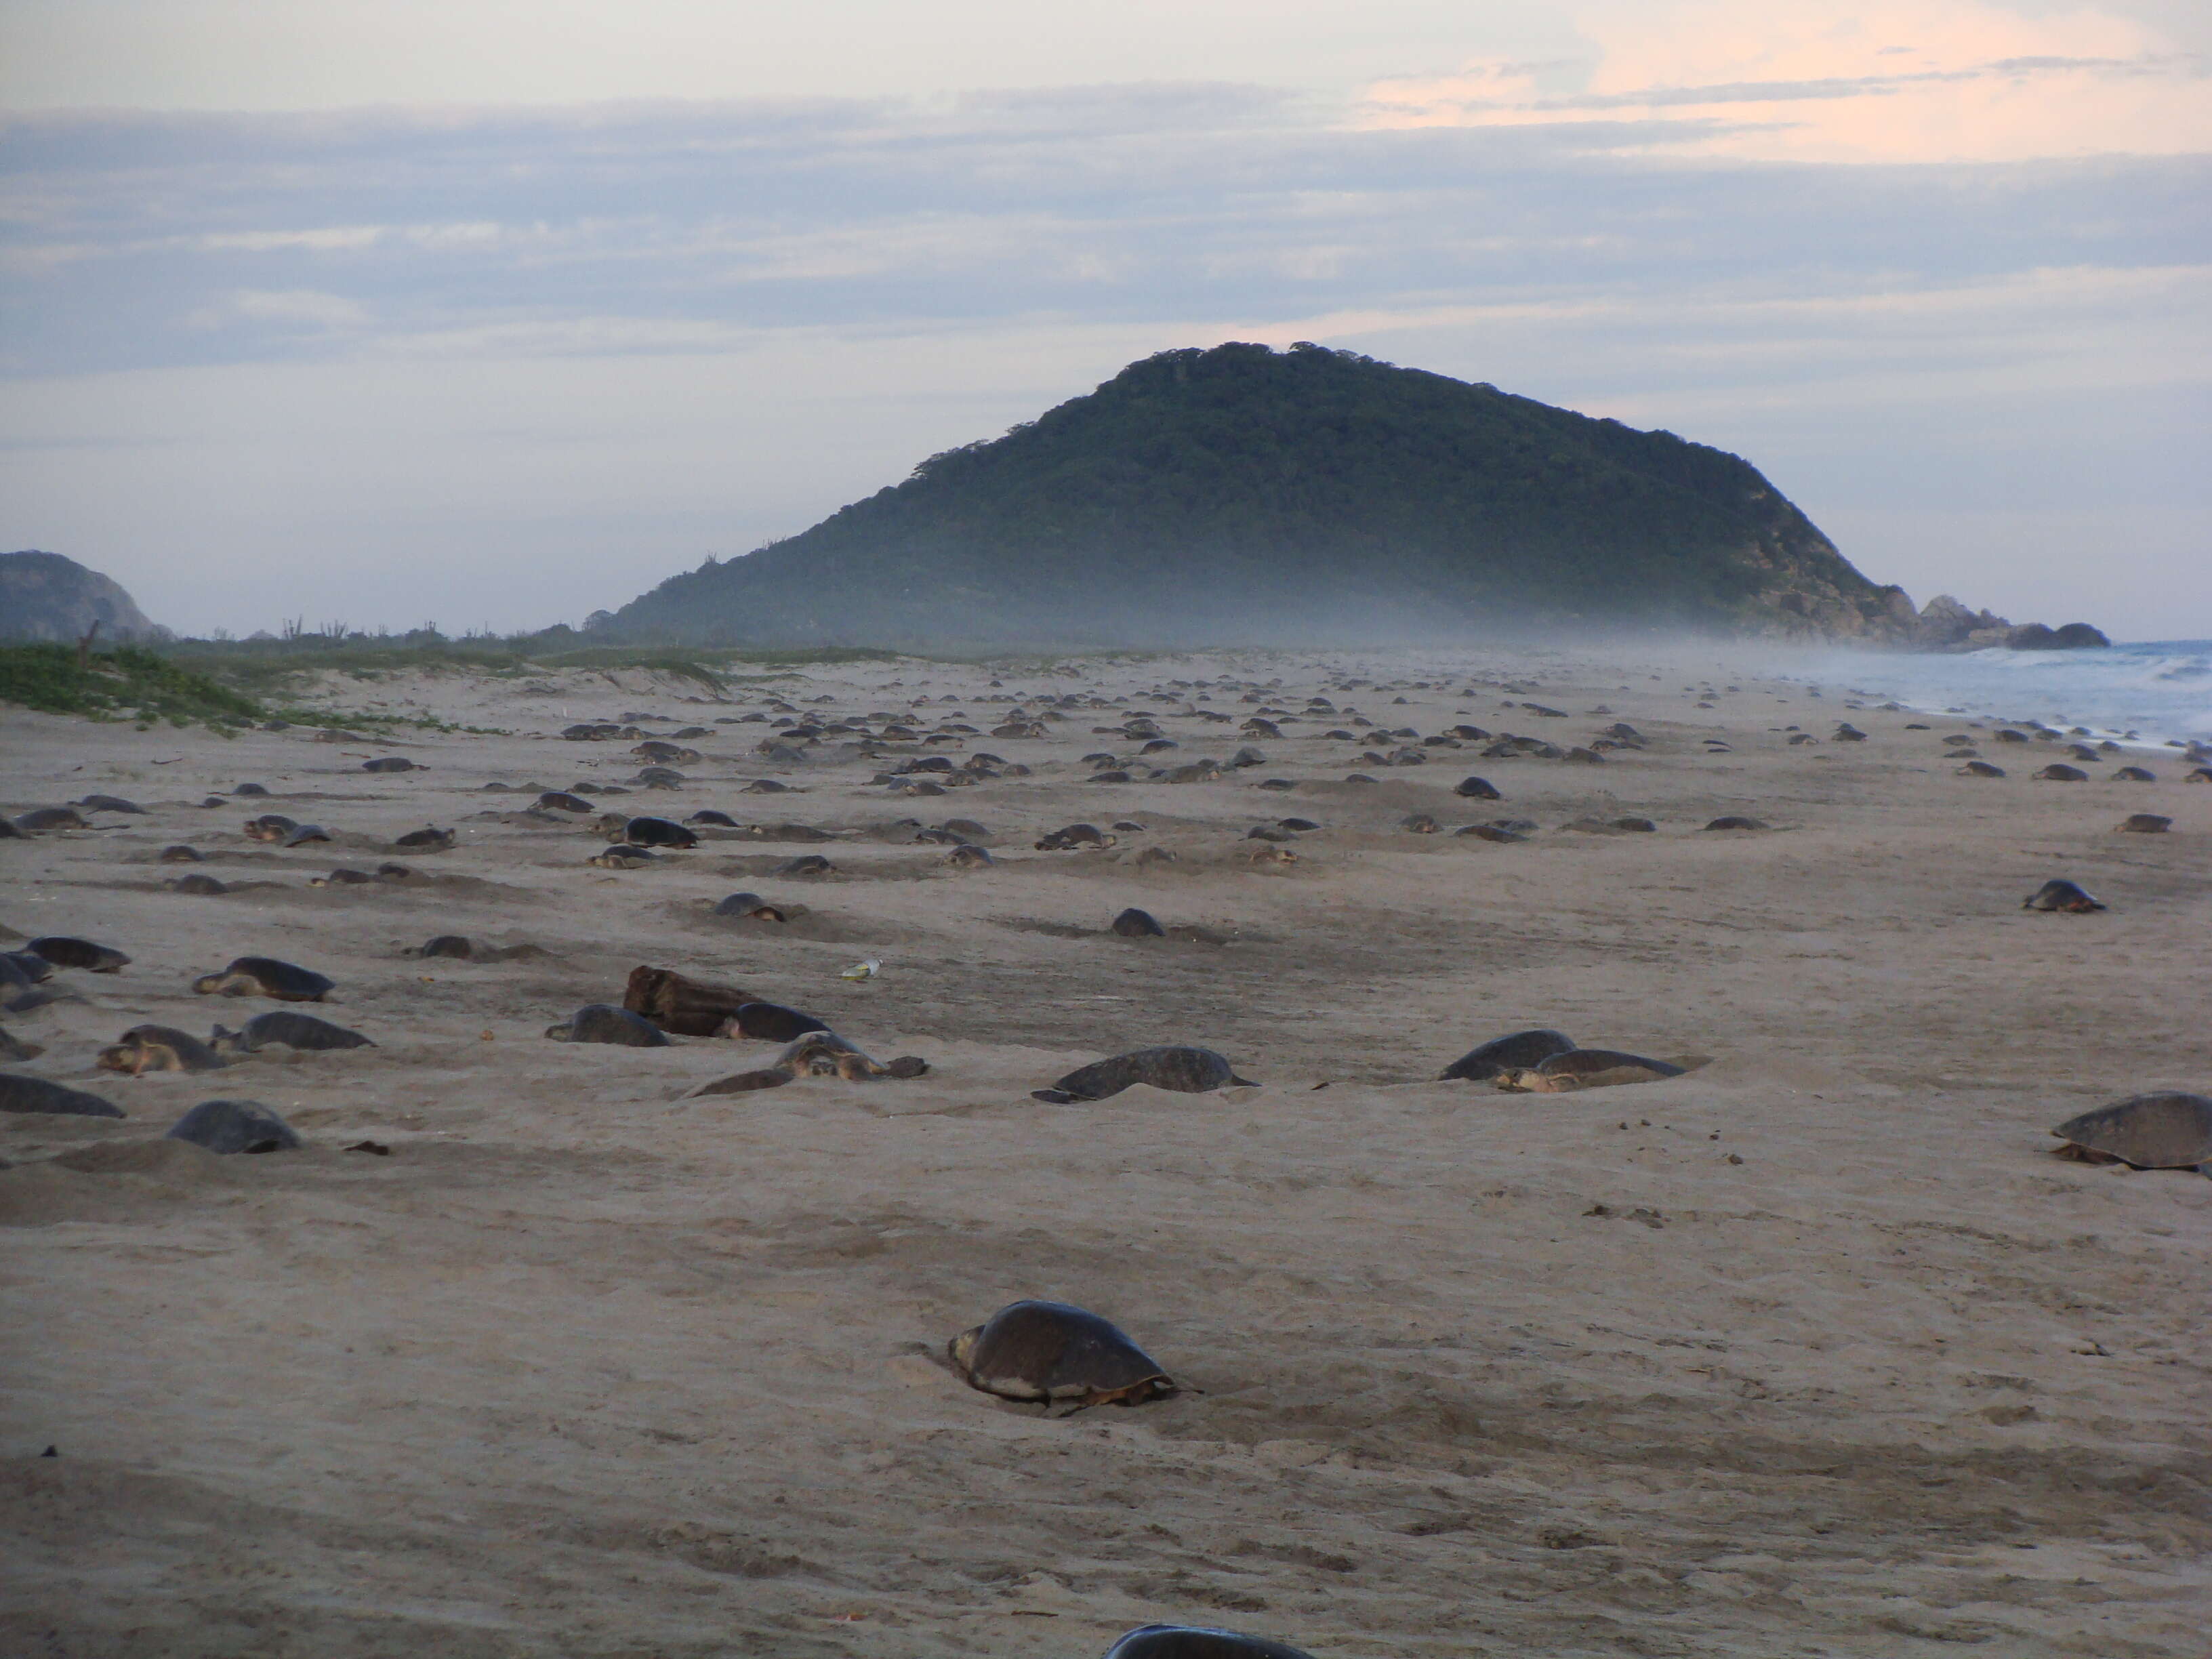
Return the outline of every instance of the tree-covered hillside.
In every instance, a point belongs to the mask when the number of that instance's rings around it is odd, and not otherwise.
[[[799,536],[671,579],[602,624],[617,637],[649,635],[691,641],[917,645],[1267,643],[1510,634],[1534,626],[1656,623],[1751,632],[1879,636],[1911,616],[1902,593],[1871,584],[1744,459],[1660,432],[1642,432],[1479,386],[1320,348],[1235,344],[1158,354],[1002,437],[932,456],[906,482],[848,507]]]

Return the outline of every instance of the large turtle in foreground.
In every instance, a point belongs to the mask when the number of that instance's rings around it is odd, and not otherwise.
[[[1024,1299],[1001,1309],[984,1323],[959,1333],[948,1345],[948,1356],[957,1372],[975,1389],[1012,1400],[1084,1407],[1107,1403],[1133,1405],[1177,1391],[1177,1383],[1110,1321],[1071,1304]]]
[[[2212,1176],[2212,1099],[2187,1092],[2170,1091],[2142,1095],[2074,1117],[2051,1131],[2063,1141],[2057,1154],[2094,1164],[2125,1163],[2138,1169],[2193,1168]]]
[[[1052,1087],[1032,1091],[1033,1097],[1053,1103],[1103,1100],[1139,1083],[1174,1092],[1206,1092],[1226,1087],[1256,1086],[1237,1075],[1231,1062],[1214,1050],[1194,1046],[1163,1045],[1132,1051],[1091,1063],[1064,1075]]]
[[[1485,1042],[1455,1061],[1441,1073],[1439,1080],[1491,1080],[1508,1071],[1535,1066],[1558,1054],[1572,1051],[1577,1045],[1561,1031],[1540,1028],[1516,1032]]]
[[[1305,1651],[1273,1639],[1212,1627],[1150,1624],[1126,1632],[1108,1651],[1105,1659],[1312,1659]]]

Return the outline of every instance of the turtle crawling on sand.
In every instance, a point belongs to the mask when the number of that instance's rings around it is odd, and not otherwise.
[[[302,1051],[338,1050],[376,1046],[365,1036],[319,1018],[289,1010],[273,1010],[256,1015],[234,1033],[217,1024],[211,1032],[209,1046],[222,1053],[254,1053],[267,1046],[283,1046]]]
[[[918,1056],[899,1056],[887,1063],[878,1062],[831,1030],[825,1029],[805,1033],[791,1042],[767,1066],[705,1084],[691,1092],[699,1097],[748,1092],[780,1086],[799,1077],[835,1075],[848,1081],[915,1078],[927,1073],[928,1063]]]
[[[2022,902],[2022,908],[2047,912],[2092,913],[2105,910],[2107,907],[2075,883],[2069,879],[2055,878],[2048,881]]]
[[[222,970],[195,979],[191,987],[197,994],[233,996],[263,996],[283,1001],[323,1001],[335,987],[334,981],[322,975],[275,958],[244,957],[234,960]]]
[[[1237,1075],[1231,1061],[1215,1051],[1196,1046],[1164,1045],[1132,1051],[1097,1061],[1066,1074],[1051,1087],[1032,1091],[1033,1097],[1053,1104],[1103,1100],[1139,1083],[1173,1092],[1208,1092],[1225,1087],[1257,1086]]]
[[[212,1047],[179,1030],[155,1024],[142,1024],[125,1031],[117,1043],[101,1050],[95,1060],[99,1068],[138,1076],[148,1071],[203,1072],[220,1069],[231,1063]]]
[[[953,1336],[946,1350],[952,1364],[970,1387],[1006,1399],[1082,1408],[1105,1404],[1134,1405],[1177,1392],[1177,1383],[1111,1322],[1076,1306],[1046,1301],[1022,1300],[1001,1309],[985,1322]]]
[[[1439,1080],[1492,1080],[1505,1073],[1534,1067],[1557,1055],[1574,1051],[1576,1045],[1563,1032],[1540,1027],[1514,1033],[1483,1042],[1455,1061],[1440,1074]]]
[[[2142,1095],[2074,1117],[2050,1131],[2063,1141],[2057,1154],[2094,1164],[2124,1163],[2137,1169],[2192,1168],[2212,1176],[2212,1099],[2192,1093],[2170,1091]]]
[[[555,1041],[642,1047],[672,1047],[665,1032],[638,1013],[609,1005],[597,1004],[582,1006],[567,1021],[546,1028],[545,1036]]]
[[[128,964],[131,959],[119,950],[76,937],[48,936],[33,939],[21,949],[58,967],[103,974],[114,974]]]

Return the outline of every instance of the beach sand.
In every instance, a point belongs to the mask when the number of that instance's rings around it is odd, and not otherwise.
[[[2212,1181],[2057,1159],[2051,1125],[2152,1087],[2212,1090],[2205,1022],[2212,794],[2154,754],[2156,784],[2032,782],[2058,744],[1980,744],[2005,780],[1958,778],[1940,740],[1966,724],[1626,647],[1620,653],[1243,655],[969,666],[897,661],[761,672],[714,702],[696,683],[634,672],[343,681],[330,695],[495,729],[328,744],[305,729],[222,735],[0,712],[0,802],[10,813],[109,792],[150,810],[0,847],[0,942],[82,934],[131,954],[119,975],[58,975],[80,997],[0,1021],[47,1052],[10,1067],[94,1091],[128,1118],[0,1117],[0,1268],[5,1281],[0,1650],[33,1656],[1092,1656],[1147,1619],[1227,1625],[1321,1656],[2203,1655],[2212,1618]],[[650,1050],[546,1042],[545,1026],[621,992],[635,965],[672,967],[817,1013],[872,1054],[924,1055],[927,1077],[686,1098],[774,1050],[711,1038]],[[1116,1321],[1188,1389],[1168,1401],[1052,1417],[970,1390],[941,1361],[949,1336],[1024,1296],[1073,1301]],[[679,791],[636,790],[610,806],[834,830],[827,846],[721,836],[627,872],[591,868],[592,820],[524,818],[534,791],[632,776],[634,740],[564,742],[564,725],[641,711],[708,727]],[[207,1076],[100,1073],[95,1051],[142,1021],[204,1031],[279,1005],[192,995],[190,979],[248,953],[295,961],[338,982],[325,1016],[372,1036],[374,1049],[259,1054]],[[1695,1067],[1665,1082],[1552,1095],[1432,1079],[1478,1041],[1534,1025]],[[1048,1106],[1029,1092],[1097,1056],[1167,1041],[1217,1048],[1258,1088]],[[1472,726],[1579,744],[1625,720],[1649,740],[1591,765],[1431,746],[1424,766],[1362,763],[1346,707],[1384,729]],[[776,763],[756,751],[774,696],[814,718],[901,712],[976,733]],[[190,1105],[222,1097],[270,1105],[307,1139],[299,1152],[222,1158],[159,1137]],[[1265,754],[1213,781],[1091,783],[1086,753],[1135,759],[1134,714],[1181,745],[1143,764]],[[986,750],[1033,771],[920,799],[866,781],[915,755]],[[914,831],[957,816],[988,826],[995,866],[959,872]],[[326,825],[337,842],[283,852],[240,833],[264,810]],[[1075,821],[1142,823],[1104,851],[1034,852],[1039,834]],[[2111,906],[2089,916],[2023,912],[2023,896],[2063,875]],[[782,927],[708,914],[738,888],[807,907]],[[538,951],[484,963],[407,955],[439,933]],[[988,735],[1045,696],[1084,698],[1038,738]],[[1319,823],[1271,864],[1245,831],[1293,815]],[[459,830],[453,851],[396,855],[392,839],[430,822]],[[1149,909],[1177,937],[1128,940],[1105,931],[1124,906]],[[314,889],[309,877],[391,860],[407,879]],[[1518,845],[1448,833],[1501,816],[1541,826]],[[1628,815],[1656,833],[1567,832],[1569,820]],[[811,882],[769,872],[802,851],[837,866]],[[1280,739],[1239,734],[1260,708],[1290,711]],[[2170,814],[2166,836],[2114,834],[2133,811]],[[189,871],[233,884],[214,897],[166,889]],[[272,798],[198,803],[249,779]],[[1504,799],[1454,797],[1471,773]],[[1771,830],[1706,833],[1729,812]]]

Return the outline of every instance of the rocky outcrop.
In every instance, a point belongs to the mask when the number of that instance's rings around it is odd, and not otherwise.
[[[98,623],[102,641],[156,638],[166,633],[149,622],[120,584],[63,556],[35,550],[0,554],[0,639],[76,641]]]
[[[2070,623],[2056,629],[2039,623],[2017,624],[1985,609],[1976,612],[1952,596],[1944,593],[1931,600],[1899,633],[1894,643],[1916,650],[1960,652],[1998,647],[2019,650],[2055,650],[2108,647],[2112,642],[2102,631],[2086,623]]]

